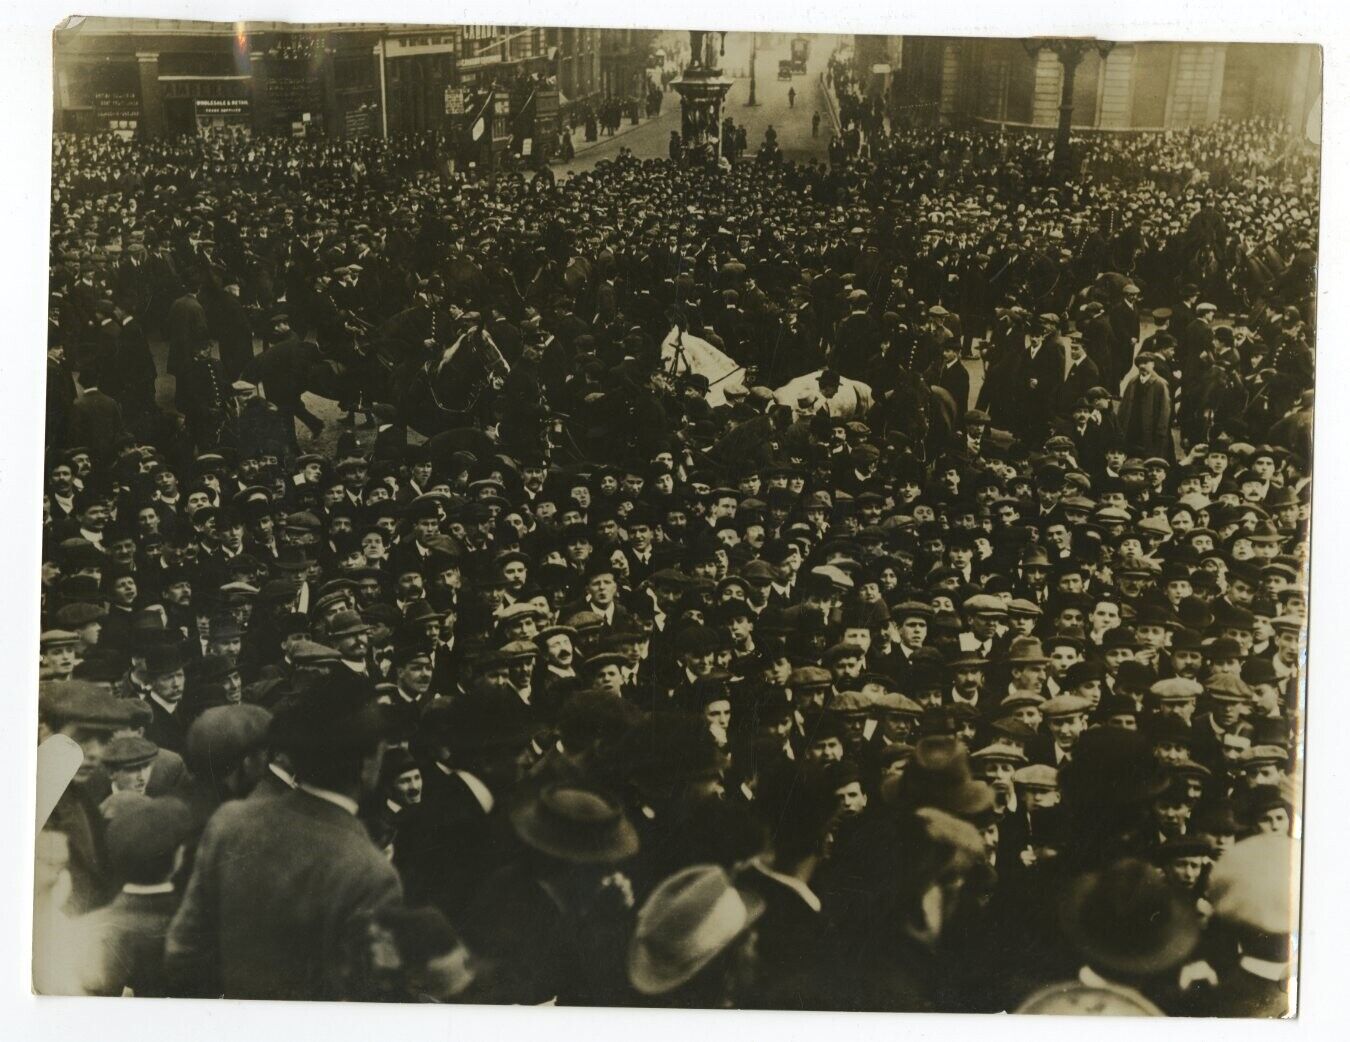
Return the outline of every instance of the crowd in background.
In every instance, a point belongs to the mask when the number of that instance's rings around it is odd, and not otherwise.
[[[1265,123],[1085,142],[1078,175],[1059,182],[1040,138],[933,128],[857,128],[849,115],[829,165],[747,161],[712,170],[625,155],[578,176],[453,177],[438,167],[436,140],[55,141],[42,580],[41,728],[79,741],[85,764],[38,841],[38,990],[107,994],[976,1012],[1074,1005],[1173,1015],[1278,1015],[1288,1012],[1310,508],[1318,166]],[[723,350],[744,377],[723,387],[662,357],[673,330]],[[339,438],[310,410],[317,394],[351,413]],[[492,375],[464,394],[457,367],[472,354]],[[784,405],[773,389],[804,377],[811,393]],[[854,381],[869,387],[871,407],[843,405]]]

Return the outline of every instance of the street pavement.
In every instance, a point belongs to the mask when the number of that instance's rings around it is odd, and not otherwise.
[[[746,128],[748,148],[753,153],[762,143],[765,130],[772,124],[777,134],[779,145],[787,159],[802,162],[826,159],[829,130],[829,118],[819,84],[819,69],[813,64],[806,76],[796,76],[790,82],[776,80],[777,55],[759,56],[755,107],[748,106],[749,78],[735,79],[724,103],[723,114]],[[670,131],[678,131],[680,126],[679,95],[672,90],[665,94],[661,115],[633,129],[626,129],[612,138],[606,138],[580,152],[572,162],[553,166],[554,173],[560,178],[592,169],[601,161],[614,159],[622,148],[628,148],[639,159],[668,157]],[[811,116],[816,110],[822,115],[819,137],[811,137]],[[796,90],[795,106],[790,107],[787,95],[789,87]]]

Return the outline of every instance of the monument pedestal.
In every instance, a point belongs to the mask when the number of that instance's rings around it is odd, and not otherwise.
[[[723,76],[718,59],[719,49],[714,46],[713,32],[691,30],[691,58],[682,76],[670,84],[681,96],[681,137],[686,157],[699,158],[715,163],[722,157],[722,104],[734,81]]]

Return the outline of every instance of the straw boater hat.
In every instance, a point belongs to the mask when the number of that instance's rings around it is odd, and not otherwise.
[[[688,982],[753,926],[765,909],[764,900],[751,891],[736,889],[722,866],[695,864],[669,877],[653,891],[638,914],[636,928],[629,950],[627,964],[629,981],[638,992],[648,995],[666,994]]]

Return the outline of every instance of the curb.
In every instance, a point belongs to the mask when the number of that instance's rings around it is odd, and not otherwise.
[[[659,121],[671,111],[663,101],[662,111],[659,115],[652,117],[642,117],[638,124],[634,125],[627,121],[623,123],[613,136],[607,136],[602,134],[598,136],[596,141],[592,142],[583,141],[580,145],[574,144],[574,157],[579,157],[591,150],[612,142],[630,132],[635,131],[655,121]]]
[[[829,114],[836,135],[842,134],[842,127],[834,94],[826,82],[824,73],[819,73],[818,78],[818,86],[825,99],[825,107]]]

